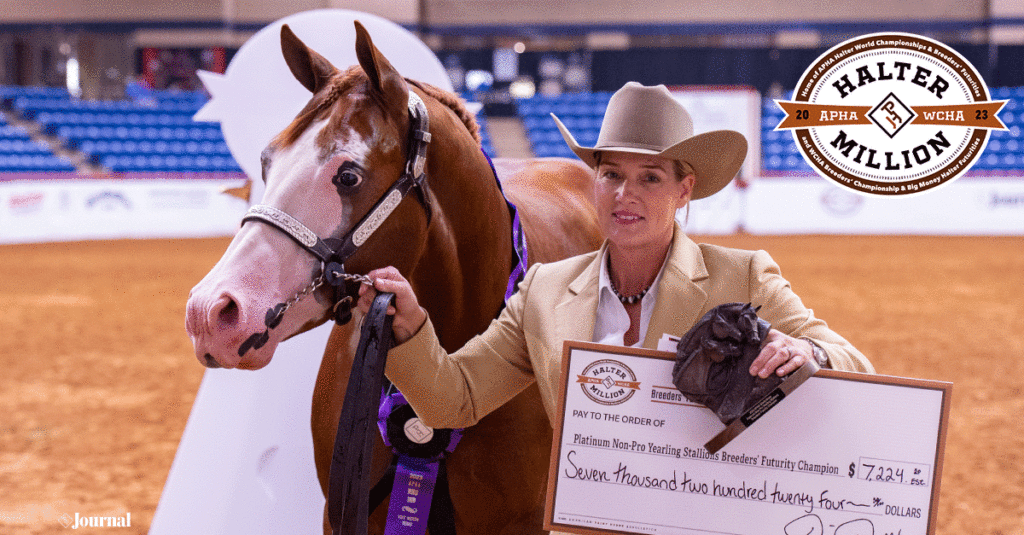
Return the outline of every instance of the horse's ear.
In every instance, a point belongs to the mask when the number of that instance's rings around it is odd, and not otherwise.
[[[281,43],[283,55],[288,66],[297,80],[310,91],[314,94],[318,93],[328,82],[337,70],[327,59],[309,48],[297,37],[286,23],[281,28]]]
[[[359,21],[355,21],[356,35],[356,52],[359,63],[369,78],[375,91],[386,97],[385,101],[405,108],[409,90],[405,81],[397,71],[374,45],[367,30]]]

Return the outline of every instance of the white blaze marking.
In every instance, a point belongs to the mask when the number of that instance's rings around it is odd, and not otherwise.
[[[322,237],[326,237],[338,227],[349,228],[352,217],[352,205],[345,197],[340,198],[341,210],[337,214],[333,209],[333,199],[338,197],[330,180],[340,163],[339,158],[349,159],[364,168],[373,146],[349,126],[338,139],[343,140],[325,160],[320,158],[321,150],[315,141],[329,120],[321,120],[311,124],[291,146],[274,154],[267,178],[267,190],[263,203],[277,207],[290,214]],[[349,106],[350,113],[357,107]]]

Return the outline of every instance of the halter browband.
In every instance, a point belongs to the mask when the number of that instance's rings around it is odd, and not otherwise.
[[[242,224],[250,220],[262,222],[280,230],[307,251],[321,261],[324,279],[335,288],[335,308],[342,299],[340,290],[344,285],[344,262],[358,250],[398,206],[414,187],[430,223],[432,211],[423,181],[427,148],[431,138],[428,113],[422,99],[410,89],[408,103],[410,122],[410,132],[409,149],[405,167],[401,176],[382,196],[362,219],[340,239],[331,238],[323,239],[297,219],[276,207],[261,204],[252,206],[242,219]],[[336,321],[343,323],[341,316],[336,309]]]

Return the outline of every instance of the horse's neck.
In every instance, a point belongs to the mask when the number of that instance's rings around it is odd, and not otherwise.
[[[450,350],[457,349],[474,334],[481,332],[500,309],[512,264],[511,219],[486,158],[467,134],[457,142],[432,145],[427,161],[428,183],[435,200],[433,220],[428,231],[427,247],[413,274],[413,282],[421,303],[431,313],[441,344]]]

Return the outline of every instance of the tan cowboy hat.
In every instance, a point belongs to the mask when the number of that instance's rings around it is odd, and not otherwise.
[[[656,155],[682,161],[690,165],[696,177],[691,199],[707,197],[721,190],[736,176],[746,155],[747,143],[743,135],[736,131],[722,130],[693,135],[693,124],[689,113],[671,94],[664,85],[644,86],[636,82],[629,82],[610,98],[596,145],[592,148],[581,147],[558,118],[551,114],[566,142],[575,154],[592,168],[596,167],[595,152],[612,151]]]

